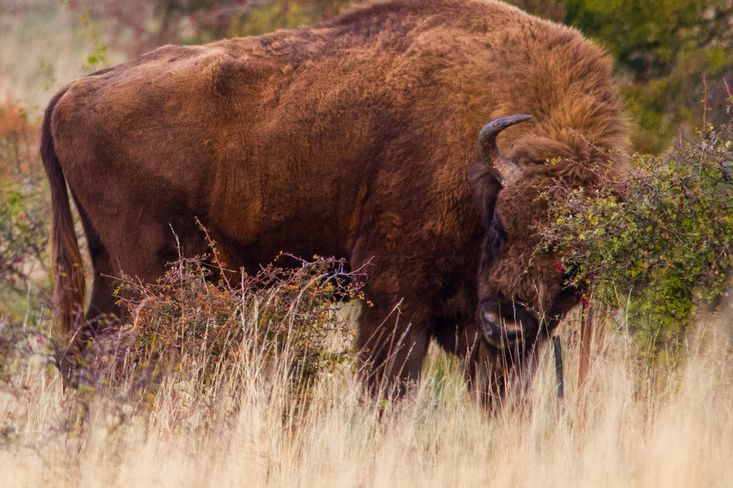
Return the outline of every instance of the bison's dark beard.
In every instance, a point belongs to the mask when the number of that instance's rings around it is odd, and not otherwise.
[[[522,406],[534,378],[541,354],[550,335],[548,327],[541,327],[538,334],[516,343],[511,347],[502,349],[495,347],[482,338],[478,339],[476,346],[468,359],[468,368],[467,372],[469,385],[480,401],[489,411],[494,412],[509,406]]]

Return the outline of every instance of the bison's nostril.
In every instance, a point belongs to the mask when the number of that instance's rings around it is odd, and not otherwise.
[[[484,320],[488,323],[495,327],[498,323],[499,321],[499,317],[495,312],[491,311],[484,311],[483,316]]]
[[[498,325],[499,317],[495,313],[491,312],[485,312],[482,314],[483,322],[483,332],[487,339],[495,339],[500,337],[500,326]]]

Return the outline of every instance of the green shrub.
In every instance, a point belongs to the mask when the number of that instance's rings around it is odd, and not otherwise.
[[[594,298],[608,305],[626,304],[631,325],[644,351],[652,355],[662,346],[673,345],[681,338],[688,320],[697,306],[713,303],[724,293],[733,261],[733,135],[729,127],[718,130],[709,129],[697,142],[680,142],[665,156],[634,156],[623,198],[619,198],[610,186],[590,191],[579,188],[556,188],[550,201],[550,224],[542,231],[544,238],[543,246],[555,249],[562,258],[564,268],[576,270],[572,284],[592,289]]]
[[[5,316],[17,319],[27,313],[29,303],[48,298],[49,284],[47,276],[48,257],[47,252],[48,230],[50,219],[47,192],[47,184],[37,152],[37,141],[38,127],[29,121],[26,113],[16,105],[9,104],[0,107],[0,320]]]

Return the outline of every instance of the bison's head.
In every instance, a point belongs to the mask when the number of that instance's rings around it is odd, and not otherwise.
[[[563,315],[579,301],[579,293],[567,285],[568,278],[558,264],[559,257],[539,249],[538,226],[547,221],[547,192],[563,169],[561,161],[555,165],[542,161],[517,161],[528,157],[519,147],[509,156],[502,154],[495,142],[499,133],[510,126],[532,119],[527,115],[513,115],[493,120],[480,131],[478,142],[480,162],[470,168],[469,181],[477,203],[480,207],[486,231],[478,278],[479,303],[477,313],[477,324],[490,345],[503,349],[517,345],[533,345],[540,335],[552,329]]]

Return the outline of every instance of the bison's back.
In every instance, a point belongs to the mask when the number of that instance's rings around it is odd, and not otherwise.
[[[348,255],[355,236],[371,228],[395,250],[416,242],[444,239],[458,245],[476,232],[476,210],[470,207],[464,172],[474,156],[474,136],[485,120],[509,113],[533,112],[535,122],[507,130],[503,144],[542,139],[553,143],[527,147],[527,165],[554,156],[543,149],[574,151],[586,139],[602,146],[618,143],[618,103],[610,81],[610,65],[601,52],[573,30],[539,20],[498,2],[451,0],[428,2],[404,0],[370,6],[318,27],[224,41],[200,47],[163,47],[138,59],[73,83],[55,107],[52,127],[57,152],[72,191],[92,225],[110,250],[140,221],[160,229],[140,237],[139,249],[164,248],[170,222],[180,226],[196,217],[255,258],[267,260],[270,253],[285,249],[306,255],[315,252]]]

